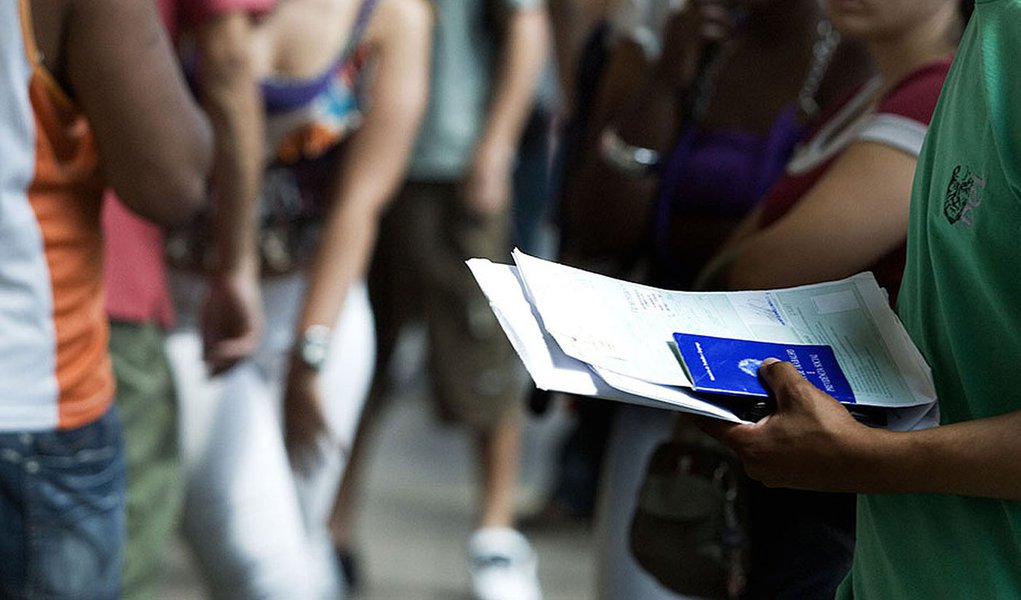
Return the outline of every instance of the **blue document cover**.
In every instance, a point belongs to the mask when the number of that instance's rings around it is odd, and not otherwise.
[[[763,360],[770,357],[790,362],[810,382],[841,402],[851,404],[855,402],[852,390],[836,359],[831,346],[764,342],[675,333],[674,337],[677,343],[680,356],[696,391],[755,396],[769,396],[758,376],[758,369]]]

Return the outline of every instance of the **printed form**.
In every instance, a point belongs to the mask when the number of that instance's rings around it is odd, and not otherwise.
[[[759,341],[830,345],[851,385],[857,404],[891,408],[915,407],[912,416],[928,410],[935,402],[935,392],[927,365],[887,302],[887,297],[870,273],[859,274],[844,280],[770,291],[714,292],[678,292],[627,282],[539,259],[515,250],[512,256],[517,268],[476,258],[467,262],[520,357],[540,388],[654,405],[660,404],[728,420],[739,420],[730,412],[690,392],[691,385],[679,361],[673,336],[675,332]]]

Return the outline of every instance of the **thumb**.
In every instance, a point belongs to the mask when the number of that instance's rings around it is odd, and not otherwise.
[[[803,386],[814,387],[797,370],[791,363],[772,358],[766,358],[759,368],[759,374],[768,390],[772,392],[777,404],[777,411],[788,409],[794,404],[799,403],[806,391]]]

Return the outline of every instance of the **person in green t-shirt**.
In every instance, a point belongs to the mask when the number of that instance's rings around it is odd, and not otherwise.
[[[913,432],[894,432],[861,426],[839,404],[804,380],[788,362],[766,361],[760,373],[776,396],[778,412],[751,426],[699,421],[702,426],[732,447],[742,458],[749,474],[771,486],[860,493],[855,564],[838,592],[838,598],[1021,598],[1021,404],[1017,375],[1021,360],[1021,278],[1017,241],[1021,235],[1021,38],[1021,0],[978,0],[944,88],[918,162],[912,196],[907,265],[897,306],[905,326],[931,366],[939,400],[942,426]]]

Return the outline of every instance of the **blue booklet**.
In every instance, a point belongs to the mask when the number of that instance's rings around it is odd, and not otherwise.
[[[849,383],[840,367],[830,346],[764,342],[677,333],[674,336],[682,363],[692,382],[694,391],[751,396],[769,396],[758,375],[758,369],[764,359],[771,357],[790,362],[810,382],[842,403],[853,404],[855,400]]]

